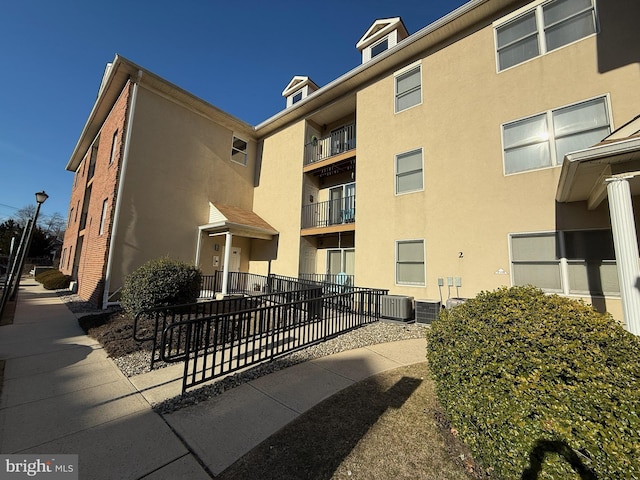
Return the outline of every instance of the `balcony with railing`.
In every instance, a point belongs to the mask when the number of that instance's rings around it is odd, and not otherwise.
[[[302,207],[302,229],[334,228],[331,230],[340,231],[353,230],[355,227],[356,202],[354,194],[343,198],[309,204]]]
[[[307,166],[335,157],[344,153],[353,151],[356,147],[356,133],[355,124],[350,124],[334,130],[329,135],[319,138],[315,138],[305,146],[305,152],[304,165]]]

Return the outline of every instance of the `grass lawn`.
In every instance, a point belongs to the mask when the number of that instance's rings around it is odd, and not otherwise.
[[[485,478],[467,450],[438,418],[442,417],[426,362],[379,374],[345,389],[306,412],[243,457],[216,478],[227,480],[268,479],[363,479],[369,480],[410,479],[431,479],[435,480]]]

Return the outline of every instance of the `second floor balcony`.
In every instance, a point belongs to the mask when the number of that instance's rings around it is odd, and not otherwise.
[[[304,165],[308,165],[328,159],[336,155],[352,150],[356,149],[356,133],[355,124],[350,124],[334,130],[328,135],[318,138],[313,138],[312,141],[305,145],[305,152]]]
[[[355,195],[337,199],[309,204],[302,207],[302,229],[311,229],[338,226],[355,223],[356,208]]]

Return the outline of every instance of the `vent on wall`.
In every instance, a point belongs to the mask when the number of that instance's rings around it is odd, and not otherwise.
[[[437,319],[439,312],[441,308],[441,302],[438,300],[415,300],[415,318],[417,323],[430,324]]]
[[[383,295],[381,298],[381,308],[380,313],[381,317],[395,320],[406,321],[412,319],[412,307],[413,297],[394,295]]]

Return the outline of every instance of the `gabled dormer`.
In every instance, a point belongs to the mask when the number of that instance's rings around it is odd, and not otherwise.
[[[400,17],[383,19],[376,20],[373,24],[356,44],[356,48],[362,53],[362,63],[365,63],[385,51],[391,48],[401,41],[409,36],[408,32]]]
[[[286,104],[287,108],[290,107],[320,88],[307,76],[294,76],[282,93],[282,96],[286,98]]]

